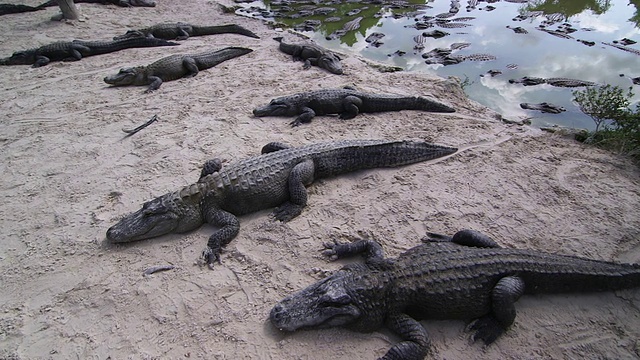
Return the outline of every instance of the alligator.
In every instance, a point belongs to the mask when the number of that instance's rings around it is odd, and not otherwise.
[[[298,115],[296,119],[290,123],[293,127],[305,123],[309,123],[315,115],[339,114],[340,119],[352,119],[360,113],[367,113],[406,110],[419,110],[448,113],[455,112],[455,110],[443,104],[427,98],[413,96],[409,97],[393,95],[363,93],[350,88],[343,88],[339,89],[326,89],[307,92],[276,98],[267,105],[254,109],[253,113],[255,117],[272,116],[293,116]]]
[[[536,110],[540,111],[544,113],[549,113],[558,114],[567,110],[563,107],[559,106],[549,103],[545,102],[543,102],[538,104],[528,103],[521,103],[520,106],[523,109],[532,110]]]
[[[106,5],[111,4],[123,7],[156,7],[156,2],[149,0],[74,0],[74,3],[96,3]],[[38,6],[39,7],[45,7],[58,6],[57,0],[50,0]]]
[[[381,359],[415,360],[424,358],[430,345],[428,333],[418,321],[424,319],[477,319],[469,325],[473,341],[482,341],[487,345],[491,344],[513,324],[516,316],[515,303],[522,294],[578,292],[614,290],[640,286],[640,264],[621,264],[529,250],[502,248],[490,238],[475,231],[463,230],[450,237],[430,233],[423,244],[410,249],[395,259],[384,259],[381,245],[371,240],[360,240],[347,244],[327,243],[324,254],[332,260],[356,254],[365,254],[365,264],[350,264],[333,274],[306,288],[283,299],[273,307],[270,313],[271,324],[282,331],[343,326],[360,332],[370,332],[385,326],[403,340],[391,347]]]
[[[340,62],[341,58],[334,53],[322,47],[312,43],[294,44],[289,44],[284,42],[282,37],[277,37],[273,39],[279,42],[279,50],[287,54],[292,55],[294,61],[300,60],[304,61],[303,69],[309,69],[313,65],[325,69],[332,73],[340,75],[343,74],[342,66]]]
[[[579,80],[566,78],[548,78],[532,77],[526,76],[519,79],[510,79],[508,83],[514,84],[519,83],[525,86],[533,86],[543,84],[547,84],[558,87],[576,87],[595,86],[596,83],[588,81]]]
[[[228,33],[233,33],[255,38],[260,38],[256,34],[245,28],[235,24],[231,24],[215,26],[200,26],[179,22],[177,23],[167,23],[157,24],[149,27],[136,30],[128,30],[125,34],[113,37],[114,40],[136,37],[153,37],[168,40],[185,40],[192,36],[201,36]]]
[[[455,153],[457,149],[428,143],[423,141],[345,140],[333,142],[319,143],[295,148],[279,143],[266,144],[261,155],[234,162],[223,167],[218,159],[207,161],[203,167],[200,178],[196,183],[146,202],[140,210],[126,216],[108,230],[106,236],[109,241],[119,243],[147,239],[170,233],[181,233],[193,230],[207,223],[219,228],[209,239],[203,256],[210,269],[218,261],[221,248],[237,236],[240,226],[237,216],[278,206],[274,212],[275,219],[286,222],[300,215],[307,203],[306,185],[310,185],[314,180],[363,169],[400,166],[438,158]]]
[[[27,65],[32,64],[33,67],[38,67],[46,65],[53,61],[76,61],[80,60],[84,57],[109,53],[125,49],[132,48],[164,46],[174,46],[180,44],[160,39],[148,38],[134,38],[114,41],[85,41],[79,40],[55,42],[50,44],[44,45],[38,48],[15,52],[9,57],[0,60],[0,65]]]
[[[345,35],[346,35],[347,32],[356,30],[360,28],[360,23],[363,19],[363,17],[358,17],[354,19],[345,23],[342,28],[335,31],[327,36],[326,35],[326,40],[332,40],[340,38]]]
[[[43,10],[43,7],[39,6],[35,7],[25,5],[13,4],[0,4],[0,16],[2,15],[19,13],[39,11],[39,10]]]
[[[141,85],[150,85],[144,93],[149,93],[158,89],[164,81],[170,81],[179,79],[185,77],[193,77],[197,75],[199,71],[211,68],[223,62],[252,52],[253,50],[247,48],[235,47],[228,47],[215,51],[211,51],[195,54],[176,54],[165,57],[154,62],[146,66],[130,67],[121,69],[117,74],[105,77],[104,82],[111,85],[118,86]]]

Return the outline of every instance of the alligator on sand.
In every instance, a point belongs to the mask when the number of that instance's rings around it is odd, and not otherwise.
[[[41,46],[41,47],[27,50],[14,52],[11,56],[0,60],[0,65],[27,65],[32,64],[33,67],[38,67],[46,65],[52,61],[77,61],[85,57],[109,53],[130,48],[134,48],[164,46],[175,46],[180,44],[160,39],[148,38],[134,38],[114,41],[86,41],[78,40],[57,42]]]
[[[408,250],[395,259],[384,259],[381,245],[368,239],[345,244],[327,243],[325,253],[331,260],[362,253],[366,259],[366,264],[350,264],[328,277],[282,300],[271,310],[270,319],[274,326],[285,331],[342,326],[368,333],[384,326],[402,338],[381,358],[388,360],[416,360],[425,358],[430,345],[429,336],[419,319],[476,319],[468,328],[474,332],[473,341],[481,340],[487,345],[491,344],[513,324],[516,316],[515,302],[524,294],[601,291],[622,289],[640,286],[640,264],[622,264],[528,250],[502,248],[487,236],[466,229],[451,237],[434,234],[423,244]]]
[[[125,34],[114,37],[114,40],[137,37],[153,37],[168,40],[185,40],[192,36],[202,36],[229,33],[233,33],[255,38],[260,38],[256,34],[241,26],[234,24],[207,26],[192,25],[187,23],[177,22],[179,23],[167,23],[157,24],[149,27],[136,30],[128,30]]]
[[[310,42],[299,44],[293,44],[285,43],[282,37],[277,37],[273,39],[279,42],[279,50],[287,54],[292,55],[294,61],[304,61],[303,69],[308,69],[313,65],[325,69],[332,73],[340,75],[343,74],[342,66],[340,62],[341,58],[334,53],[322,47]]]
[[[148,93],[158,89],[164,81],[170,81],[179,79],[185,77],[192,77],[197,75],[199,71],[211,68],[223,62],[252,52],[252,49],[237,47],[228,47],[223,49],[215,51],[211,51],[195,54],[177,54],[168,56],[158,60],[146,66],[142,66],[126,68],[121,69],[117,74],[105,77],[104,82],[116,86],[143,85],[149,85],[148,89],[144,92]],[[131,38],[134,39],[154,39],[152,38]]]
[[[310,185],[314,180],[363,169],[400,166],[429,160],[455,153],[457,148],[440,146],[421,141],[348,140],[290,148],[280,143],[270,143],[263,148],[262,155],[235,162],[223,167],[218,159],[208,161],[203,168],[200,179],[196,183],[146,202],[141,209],[126,216],[107,231],[107,240],[117,243],[147,239],[170,233],[181,233],[193,230],[206,223],[220,228],[210,236],[203,257],[211,269],[218,260],[221,249],[239,234],[240,224],[236,216],[278,206],[274,213],[276,219],[286,222],[300,215],[307,203],[306,185]]]
[[[340,89],[328,89],[312,91],[273,99],[269,104],[254,109],[253,114],[258,117],[269,116],[298,116],[295,120],[291,122],[291,126],[297,126],[303,123],[309,123],[315,115],[338,114],[341,119],[352,119],[360,113],[366,113],[409,110],[418,110],[449,113],[456,112],[453,108],[433,100],[422,97],[412,96],[402,96],[382,94],[372,94],[360,92],[350,88],[342,88]]]
[[[96,3],[106,5],[111,4],[123,7],[155,7],[156,3],[151,0],[74,0],[74,3]],[[43,7],[58,6],[57,0],[49,0],[38,7]]]

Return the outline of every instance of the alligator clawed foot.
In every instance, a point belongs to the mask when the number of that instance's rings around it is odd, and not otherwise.
[[[323,243],[324,248],[325,249],[321,250],[322,255],[328,257],[329,262],[330,261],[334,261],[338,259],[339,257],[336,250],[336,247],[340,245],[337,241],[334,240],[333,242],[327,242]]]
[[[292,127],[296,127],[302,124],[302,122],[298,119],[295,120],[289,123]]]
[[[303,207],[289,202],[288,202],[275,209],[273,215],[275,219],[283,222],[287,222],[291,220],[301,214]]]
[[[466,330],[469,331],[476,332],[472,335],[472,339],[475,343],[475,341],[482,340],[485,345],[489,345],[495,341],[500,335],[504,333],[505,329],[501,326],[495,318],[491,316],[485,316],[475,320],[469,324]]]
[[[214,269],[214,265],[217,261],[220,265],[221,262],[219,254],[211,248],[207,247],[202,253],[202,257],[209,268],[209,269],[213,270]]]

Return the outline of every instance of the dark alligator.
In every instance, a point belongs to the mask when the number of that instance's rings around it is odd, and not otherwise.
[[[146,66],[142,66],[126,68],[121,69],[117,74],[105,77],[104,82],[116,86],[143,85],[149,85],[148,89],[144,92],[148,93],[158,89],[164,81],[170,81],[179,79],[185,77],[193,77],[197,75],[199,71],[211,68],[223,62],[252,52],[251,49],[236,47],[228,47],[215,51],[211,51],[195,54],[177,54],[168,56],[158,60]]]
[[[577,87],[594,86],[597,84],[593,82],[574,79],[564,78],[548,78],[532,77],[526,76],[519,79],[510,79],[508,83],[515,84],[522,84],[525,86],[533,86],[543,84],[547,84],[558,87]]]
[[[111,4],[123,7],[156,7],[156,2],[149,0],[74,0],[74,3],[96,3],[106,5]],[[58,6],[57,0],[49,0],[38,7],[45,7]]]
[[[25,5],[13,4],[0,4],[0,16],[2,15],[19,13],[39,11],[39,10],[43,10],[43,7],[39,6],[35,7]]]
[[[52,61],[77,61],[85,57],[109,53],[130,48],[134,48],[164,46],[174,46],[180,44],[160,39],[148,38],[135,38],[113,41],[86,41],[78,40],[57,42],[45,45],[38,48],[15,52],[9,58],[0,59],[0,65],[26,65],[33,64],[33,67],[38,67],[46,65]]]
[[[114,37],[114,40],[137,37],[153,37],[168,40],[185,40],[192,36],[202,36],[229,33],[233,33],[255,38],[260,38],[256,34],[245,28],[235,24],[231,24],[215,26],[200,26],[179,22],[177,23],[167,23],[157,24],[149,27],[136,30],[128,30],[125,34]]]
[[[206,163],[202,171],[200,180],[175,192],[166,194],[144,204],[141,210],[126,216],[107,231],[107,240],[117,243],[147,239],[170,233],[183,233],[197,228],[206,223],[220,228],[210,236],[203,256],[210,268],[218,260],[221,248],[235,238],[239,231],[240,225],[236,216],[278,206],[274,213],[276,219],[285,222],[297,217],[307,204],[306,185],[310,185],[314,180],[363,169],[400,166],[442,157],[457,152],[455,148],[440,146],[421,141],[347,140],[334,142],[320,143],[294,148],[278,143],[270,143],[263,148],[262,155],[248,158],[222,167],[220,160],[211,160]]]
[[[523,109],[540,111],[544,113],[549,113],[558,114],[567,110],[563,107],[559,106],[549,103],[545,102],[543,102],[538,104],[528,103],[521,103],[520,106]]]
[[[348,88],[341,89],[329,89],[306,92],[274,99],[267,105],[254,109],[253,114],[258,117],[269,116],[299,116],[289,124],[294,126],[310,122],[315,115],[338,114],[341,119],[350,119],[361,113],[367,113],[406,110],[419,110],[450,113],[456,110],[433,100],[422,97],[411,96],[409,97],[393,95],[364,93]]]
[[[451,238],[431,233],[433,238],[393,259],[384,259],[381,246],[372,240],[362,240],[346,244],[327,244],[324,254],[334,259],[361,253],[366,257],[366,264],[348,264],[332,275],[282,300],[271,310],[270,320],[278,329],[286,331],[343,326],[357,331],[370,332],[385,326],[403,340],[391,348],[381,359],[414,360],[424,358],[430,345],[428,333],[418,320],[425,319],[476,319],[469,327],[474,341],[481,340],[487,345],[492,343],[512,325],[515,319],[515,302],[524,294],[578,292],[615,290],[640,286],[640,264],[621,264],[529,250],[500,248],[493,240],[479,233],[467,230],[459,232]]]
[[[312,43],[294,44],[289,44],[284,42],[282,37],[277,37],[273,39],[279,42],[279,50],[287,54],[292,55],[294,61],[304,61],[303,69],[309,69],[313,65],[325,69],[332,73],[340,75],[343,74],[342,66],[340,62],[340,57],[328,50]]]

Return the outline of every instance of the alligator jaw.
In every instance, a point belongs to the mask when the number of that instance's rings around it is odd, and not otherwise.
[[[147,239],[170,233],[175,231],[179,228],[180,220],[180,216],[174,212],[171,208],[163,203],[162,197],[146,202],[140,210],[126,216],[117,223],[108,229],[106,236],[109,241],[115,243],[129,242]]]
[[[137,71],[133,68],[125,68],[120,70],[117,74],[113,75],[107,76],[103,79],[105,83],[116,86],[123,86],[130,85],[134,84],[137,75]]]
[[[292,110],[291,106],[285,103],[280,102],[276,102],[276,100],[272,100],[268,105],[256,108],[253,111],[254,116],[258,117],[271,116],[292,116],[297,114]]]

